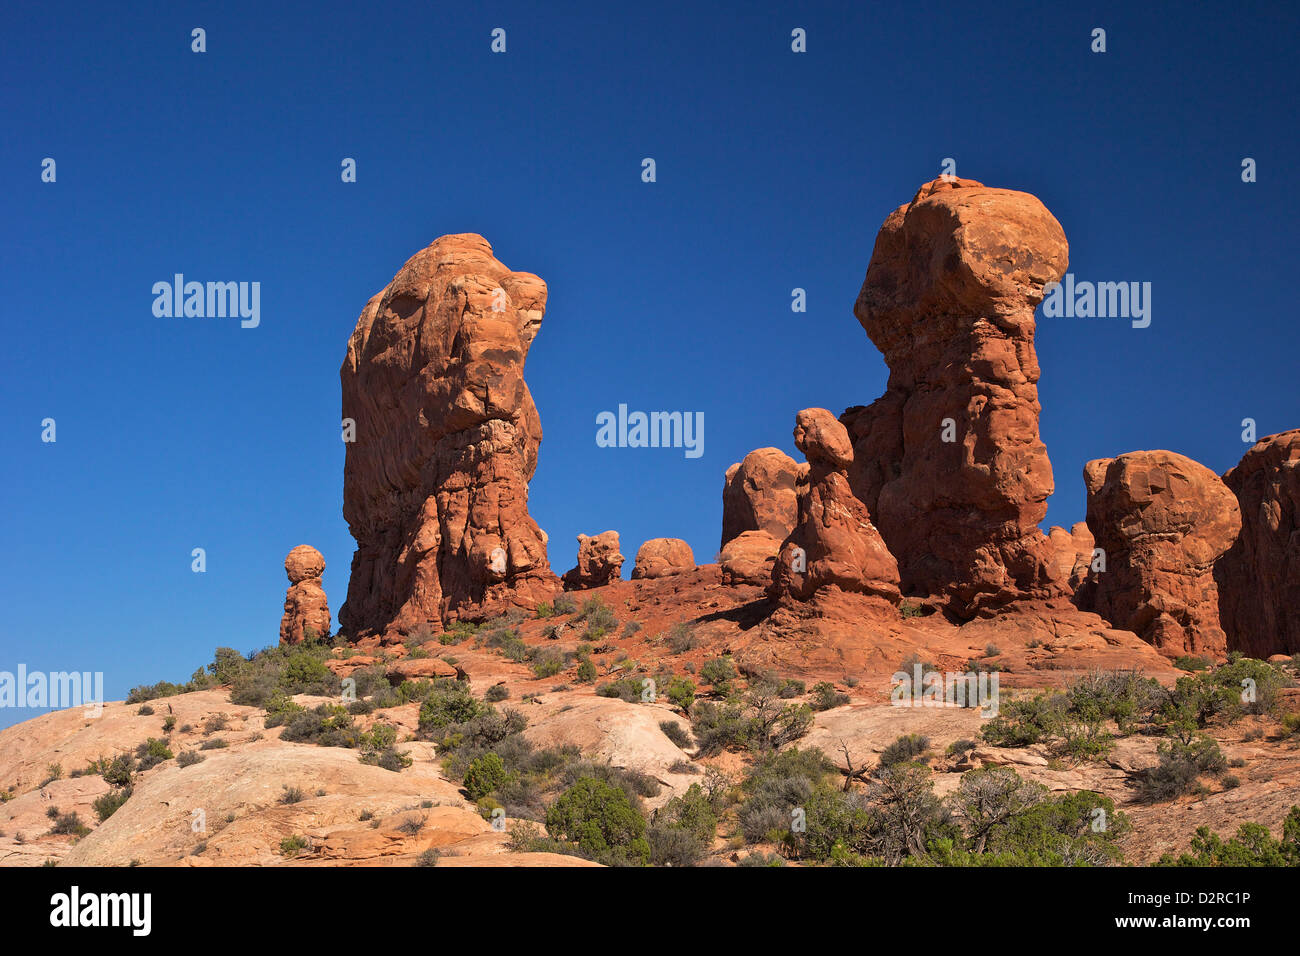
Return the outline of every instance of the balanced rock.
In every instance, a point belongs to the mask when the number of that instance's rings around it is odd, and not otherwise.
[[[632,574],[633,579],[652,579],[691,570],[696,567],[692,550],[685,540],[673,538],[658,538],[648,540],[638,549]]]
[[[836,587],[846,592],[882,598],[895,605],[901,601],[898,565],[871,520],[867,507],[853,495],[846,473],[854,458],[847,430],[828,410],[816,408],[799,411],[794,432],[795,444],[808,458],[808,469],[798,485],[798,517],[796,526],[783,543],[772,573],[771,595],[777,599],[809,600],[822,588]]]
[[[582,534],[577,535],[578,546],[577,566],[565,573],[562,580],[567,589],[584,589],[602,586],[619,580],[624,557],[621,553],[619,536],[616,531],[610,530],[594,536]]]
[[[413,256],[382,291],[366,304],[351,337],[341,371],[343,419],[354,428],[354,439],[347,444],[344,484],[344,514],[357,545],[340,623],[349,635],[408,633],[425,624],[436,628],[492,602],[534,606],[560,589],[547,561],[546,536],[527,512],[528,482],[535,470],[542,433],[538,414],[523,377],[524,360],[542,322],[548,289],[539,276],[510,270],[493,256],[490,244],[479,235],[446,235]]]
[[[725,543],[719,553],[719,561],[722,583],[726,585],[744,584],[765,586],[771,581],[774,563],[783,541],[762,530],[750,530],[743,532]]]
[[[1039,200],[1026,193],[986,187],[976,181],[948,178],[925,184],[910,203],[893,211],[880,230],[854,313],[889,365],[888,392],[870,406],[849,408],[842,417],[856,452],[847,475],[855,496],[865,504],[899,565],[903,588],[909,593],[947,594],[952,612],[965,618],[1022,597],[1048,597],[1063,593],[1051,573],[1053,549],[1040,528],[1053,487],[1052,469],[1039,434],[1034,310],[1048,285],[1061,279],[1068,262],[1068,246],[1061,226]]]
[[[1108,620],[1115,627],[1133,631],[1168,656],[1197,654],[1223,658],[1228,642],[1219,620],[1219,596],[1214,577],[1214,563],[1232,546],[1242,525],[1236,496],[1213,471],[1186,457],[1169,451],[1140,451],[1087,463],[1084,473],[1087,490],[1087,522],[1105,561],[1104,570],[1091,571],[1079,602]]]
[[[284,565],[290,584],[286,594],[280,630],[280,643],[288,645],[301,643],[305,639],[329,637],[331,626],[331,617],[325,592],[322,585],[322,576],[326,566],[323,555],[310,545],[299,545],[288,553]]]
[[[762,531],[780,542],[789,535],[797,519],[796,485],[801,467],[780,449],[768,447],[752,451],[740,462],[727,469],[723,493],[722,546],[745,532]]]
[[[1229,648],[1257,658],[1277,653],[1294,654],[1300,652],[1300,429],[1263,438],[1246,453],[1239,464],[1224,475],[1224,481],[1235,494],[1241,510],[1242,530],[1237,540],[1214,567],[1220,595],[1220,613]]]

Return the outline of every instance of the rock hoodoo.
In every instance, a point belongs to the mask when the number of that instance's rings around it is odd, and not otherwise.
[[[438,629],[453,618],[474,615],[486,602],[532,606],[559,590],[559,582],[548,566],[545,534],[527,512],[528,482],[535,470],[542,433],[539,416],[523,377],[524,360],[542,321],[548,289],[540,277],[504,267],[481,235],[446,235],[413,256],[382,291],[366,304],[351,337],[341,372],[343,418],[353,423],[356,438],[347,445],[343,511],[357,545],[340,623],[349,636],[404,634],[424,624]]]
[[[948,595],[953,612],[965,617],[1023,596],[1044,597],[1062,593],[1051,572],[1053,549],[1039,528],[1053,484],[1052,470],[1039,433],[1034,311],[1048,284],[1059,280],[1067,267],[1068,247],[1061,225],[1034,196],[953,178],[925,184],[910,203],[892,212],[879,233],[854,313],[891,368],[886,394],[868,407],[854,406],[841,416],[856,451],[848,475],[853,492],[867,507],[899,565],[904,591]]]
[[[674,538],[658,538],[647,540],[638,550],[631,579],[656,578],[691,570],[696,567],[692,550],[686,541]]]
[[[284,565],[290,583],[284,604],[284,611],[280,627],[280,642],[287,645],[297,644],[308,638],[323,638],[330,635],[331,617],[322,583],[322,576],[326,566],[322,553],[306,544],[293,548],[286,557]]]
[[[1215,562],[1234,544],[1242,523],[1236,497],[1216,474],[1193,460],[1169,451],[1141,451],[1087,463],[1084,474],[1087,489],[1087,522],[1105,559],[1105,571],[1091,571],[1079,597],[1079,604],[1109,620],[1114,627],[1131,630],[1169,656],[1197,654],[1223,658],[1228,646],[1219,618],[1219,597],[1213,573]]]
[[[610,530],[594,536],[582,534],[577,535],[578,546],[577,566],[564,574],[563,579],[565,587],[569,589],[585,589],[603,586],[619,579],[625,556],[621,555],[619,535],[616,531]]]
[[[836,587],[843,591],[882,598],[896,605],[900,600],[898,565],[872,522],[867,507],[851,492],[846,471],[853,461],[853,451],[846,429],[828,410],[816,408],[799,411],[794,432],[795,445],[806,455],[809,467],[798,488],[798,518],[796,526],[783,543],[772,574],[772,597],[807,601],[823,588]]]
[[[740,462],[727,469],[723,493],[722,546],[745,532],[763,531],[779,542],[789,535],[797,519],[796,484],[802,467],[779,449],[768,447],[752,451]]]
[[[1214,567],[1219,590],[1221,623],[1227,635],[1228,648],[1261,658],[1277,653],[1292,654],[1300,652],[1300,429],[1263,438],[1248,451],[1239,464],[1222,477],[1240,505],[1242,528],[1237,540]]]

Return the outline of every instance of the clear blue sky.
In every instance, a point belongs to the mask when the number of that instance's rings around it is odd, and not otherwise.
[[[883,392],[887,368],[851,313],[881,221],[953,156],[958,175],[1037,194],[1064,225],[1078,278],[1153,282],[1153,325],[1138,331],[1121,320],[1064,319],[1040,323],[1042,431],[1058,481],[1048,523],[1082,520],[1084,461],[1140,448],[1172,448],[1223,472],[1242,456],[1241,418],[1256,418],[1260,435],[1300,426],[1292,291],[1298,193],[1286,178],[1298,155],[1295,5],[1090,5],[1068,14],[1048,4],[734,4],[732,13],[661,2],[611,14],[608,4],[396,4],[381,17],[363,3],[49,3],[6,6],[0,33],[3,295],[0,669],[104,670],[112,699],[138,683],[185,678],[221,644],[249,650],[275,642],[285,587],[282,557],[300,542],[323,550],[332,611],[343,602],[353,544],[343,520],[338,367],[360,309],[414,252],[442,233],[482,232],[508,266],[544,277],[550,306],[526,367],[545,432],[530,510],[549,534],[557,573],[573,565],[576,533],[618,529],[628,558],[646,537],[683,536],[703,561],[717,552],[724,469],[756,446],[787,449],[797,409],[869,403]],[[623,402],[633,409],[704,411],[706,452],[696,460],[672,450],[598,449],[594,416]],[[261,327],[246,331],[233,319],[155,319],[151,286],[179,271],[191,279],[261,281]],[[808,313],[790,312],[791,288],[807,289]],[[1241,183],[1242,157],[1258,160],[1258,183]],[[340,182],[342,158],[358,160],[358,183]],[[507,53],[489,52],[492,28],[507,29]],[[207,53],[189,51],[194,26],[207,29]],[[1107,29],[1107,53],[1089,51],[1094,26]],[[793,28],[807,29],[808,53],[790,52]],[[190,572],[192,548],[207,549],[207,573]],[[57,419],[57,444],[40,442],[43,418]],[[57,183],[40,182],[42,158],[57,160]],[[641,183],[642,158],[656,159],[658,182]]]

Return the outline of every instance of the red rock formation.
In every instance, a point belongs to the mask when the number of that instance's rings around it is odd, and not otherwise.
[[[866,506],[853,495],[845,471],[854,459],[846,428],[826,409],[812,408],[798,412],[794,434],[796,446],[807,456],[809,468],[798,487],[798,523],[783,543],[773,571],[771,595],[779,601],[807,601],[823,589],[836,588],[845,592],[882,598],[894,605],[900,602],[898,566],[872,522]]]
[[[801,468],[790,457],[778,449],[768,447],[752,451],[741,461],[727,469],[723,493],[722,546],[743,533],[751,531],[764,531],[779,542],[789,535],[797,519],[797,501],[795,488]]]
[[[647,540],[638,550],[631,579],[657,578],[690,570],[696,567],[692,549],[684,540],[672,538],[658,538]]]
[[[565,587],[569,589],[586,589],[603,586],[619,579],[624,557],[621,553],[619,536],[616,531],[610,530],[593,537],[583,534],[577,536],[578,546],[577,566],[562,576]]]
[[[298,644],[308,637],[323,638],[330,636],[331,617],[321,579],[325,568],[324,556],[312,546],[300,545],[291,550],[285,560],[285,569],[290,583],[284,604],[284,612],[280,627],[280,642],[286,645]]]
[[[1248,451],[1237,466],[1226,473],[1223,479],[1239,500],[1243,527],[1237,540],[1214,567],[1220,595],[1220,613],[1230,649],[1261,658],[1277,653],[1300,654],[1300,429],[1263,438]]]
[[[726,585],[748,584],[765,586],[771,581],[773,566],[782,543],[766,531],[751,530],[743,532],[725,543],[719,554],[722,583]]]
[[[1231,546],[1242,527],[1236,497],[1216,474],[1193,460],[1168,451],[1141,451],[1087,463],[1084,473],[1088,491],[1087,523],[1105,557],[1105,571],[1090,572],[1086,587],[1081,590],[1080,603],[1110,621],[1114,627],[1132,630],[1166,655],[1197,654],[1223,658],[1228,645],[1219,621],[1218,594],[1213,572],[1214,564]]]
[[[1094,537],[1085,522],[1076,522],[1069,531],[1057,526],[1051,526],[1048,535],[1052,548],[1051,576],[1066,593],[1073,594],[1087,578],[1092,561],[1095,544]]]
[[[1061,226],[1034,196],[953,178],[925,184],[911,202],[890,214],[879,234],[854,312],[890,367],[888,392],[869,407],[854,406],[841,417],[856,450],[848,478],[855,495],[865,504],[899,565],[905,592],[947,595],[953,611],[962,617],[1024,597],[1048,597],[1062,592],[1051,573],[1052,547],[1039,529],[1053,485],[1051,466],[1039,435],[1034,311],[1047,284],[1059,280],[1067,266],[1068,248]]]
[[[355,421],[355,440],[347,446],[343,511],[357,544],[341,625],[349,635],[407,633],[424,624],[437,630],[451,619],[481,613],[484,604],[507,603],[531,607],[560,589],[548,566],[545,535],[527,512],[528,481],[534,473],[542,434],[538,413],[522,376],[526,354],[541,324],[548,291],[536,275],[511,271],[493,257],[489,243],[477,234],[444,236],[411,258],[388,285],[367,303],[352,334],[341,373],[344,418]]]

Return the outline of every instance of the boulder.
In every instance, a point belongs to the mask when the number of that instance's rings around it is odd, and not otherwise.
[[[782,543],[766,531],[750,530],[742,533],[725,543],[719,555],[722,583],[726,585],[738,585],[742,584],[766,586],[772,579],[773,566]]]
[[[684,540],[672,538],[658,538],[648,540],[638,549],[631,578],[635,579],[663,577],[692,569],[696,566],[691,548]]]
[[[1135,632],[1169,657],[1192,654],[1223,658],[1228,642],[1219,621],[1219,597],[1213,571],[1216,561],[1232,546],[1242,525],[1236,496],[1213,471],[1184,456],[1160,450],[1135,452],[1087,463],[1084,473],[1087,490],[1087,523],[1104,555],[1105,570],[1090,572],[1078,598],[1081,606],[1106,618],[1114,626]]]
[[[797,519],[796,485],[801,467],[779,449],[768,447],[752,451],[740,462],[727,469],[723,493],[722,546],[745,532],[762,531],[779,542],[789,535]]]

